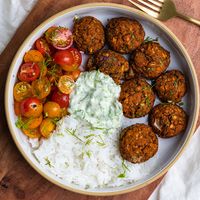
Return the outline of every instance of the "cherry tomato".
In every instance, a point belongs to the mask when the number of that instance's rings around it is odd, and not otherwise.
[[[65,71],[65,73],[63,74],[70,76],[75,82],[77,80],[81,72],[78,68],[77,70],[70,72]]]
[[[24,58],[24,62],[34,62],[35,63],[42,62],[44,59],[43,55],[37,50],[29,50],[29,51],[25,53]]]
[[[45,38],[50,45],[51,41],[50,37],[52,33],[57,27],[55,26],[51,26],[53,27],[48,28],[46,32],[45,33]]]
[[[51,101],[49,101],[45,103],[44,106],[44,115],[47,117],[53,118],[57,118],[60,117],[61,113],[61,109],[59,104],[55,102]]]
[[[61,92],[65,94],[69,94],[73,89],[75,85],[75,83],[73,79],[67,75],[63,75],[65,76],[61,76],[58,82],[58,87]]]
[[[30,62],[22,64],[19,70],[18,74],[18,78],[20,81],[29,82],[36,80],[39,77],[40,73],[40,69],[38,65],[38,64]]]
[[[29,118],[24,118],[22,119],[25,124],[26,124],[28,130],[29,129],[34,129],[40,126],[41,123],[43,119],[43,115],[38,116],[40,117],[32,118],[33,117]]]
[[[51,51],[49,46],[47,42],[44,38],[40,38],[36,40],[35,45],[36,49],[43,55],[47,55],[45,54],[50,55],[51,53]]]
[[[30,138],[40,138],[41,136],[41,134],[39,128],[33,129],[24,129],[23,127],[22,132]]]
[[[56,49],[63,50],[67,49],[71,46],[73,42],[73,38],[72,33],[68,28],[62,27],[54,27],[52,28],[48,31],[46,33],[46,38],[48,38],[48,42],[53,45]]]
[[[20,104],[20,111],[22,115],[23,116],[28,118],[33,117],[33,118],[35,117],[39,117],[41,114],[43,110],[43,106],[39,99],[34,97],[30,97],[28,98],[23,100]]]
[[[16,116],[20,116],[21,115],[20,106],[20,102],[14,101],[14,111],[16,115]]]
[[[69,49],[62,51],[57,51],[54,56],[54,61],[55,63],[60,65],[61,66],[63,70],[68,71],[72,71],[77,70],[80,65],[82,61],[81,53],[76,49],[74,48],[69,48]]]
[[[45,77],[43,78],[41,78],[36,80],[32,82],[32,92],[37,98],[42,99],[46,97],[50,94],[51,89],[51,85],[49,80]]]
[[[53,93],[52,98],[51,96],[51,100],[59,104],[61,108],[67,108],[69,105],[69,95],[67,94],[65,94],[59,91],[60,90],[55,90]]]
[[[56,128],[56,126],[52,119],[48,118],[45,118],[40,125],[40,133],[41,133],[43,137],[47,138],[51,135],[52,131]]]
[[[15,84],[13,92],[14,97],[16,101],[21,101],[32,95],[31,85],[29,83],[25,82],[19,82]]]

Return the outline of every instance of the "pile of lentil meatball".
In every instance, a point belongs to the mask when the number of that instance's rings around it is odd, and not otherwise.
[[[160,45],[158,41],[144,39],[145,37],[145,32],[142,26],[137,20],[123,17],[109,19],[106,27],[96,18],[90,16],[86,16],[76,20],[73,29],[74,41],[77,48],[87,54],[90,54],[86,66],[86,71],[99,70],[103,73],[112,77],[115,82],[121,86],[121,93],[119,99],[122,105],[124,116],[128,118],[139,118],[149,114],[148,118],[149,124],[134,124],[122,130],[119,143],[119,148],[122,158],[133,163],[140,163],[148,160],[155,155],[158,150],[158,136],[162,138],[168,138],[173,137],[184,132],[187,125],[187,117],[186,113],[178,104],[186,92],[186,83],[184,75],[180,71],[176,70],[166,71],[170,63],[170,53]],[[161,102],[154,107],[154,102],[157,95]],[[122,54],[130,54],[129,62]],[[146,80],[153,80],[155,85],[150,85]],[[107,43],[107,49],[105,46]]]

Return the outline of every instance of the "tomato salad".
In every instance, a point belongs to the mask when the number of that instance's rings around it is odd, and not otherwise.
[[[23,58],[23,62],[20,67],[17,76],[18,80],[13,89],[14,101],[14,107],[15,113],[18,117],[16,124],[17,127],[21,129],[24,134],[31,138],[38,138],[43,137],[48,138],[56,127],[56,122],[62,117],[66,115],[69,104],[69,95],[72,91],[74,87],[76,79],[78,78],[81,72],[79,66],[81,65],[82,59],[81,53],[76,49],[72,47],[73,43],[73,36],[71,31],[68,28],[52,26],[46,31],[41,38],[38,38],[35,42],[33,49],[26,52]]]

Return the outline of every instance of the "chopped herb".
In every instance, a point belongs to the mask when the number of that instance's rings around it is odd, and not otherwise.
[[[66,132],[74,137],[80,141],[83,142],[83,140],[76,135],[76,129],[70,129],[66,128],[65,130]]]
[[[55,135],[60,136],[62,136],[63,138],[64,134],[62,133],[58,133]]]
[[[94,134],[90,134],[86,136],[84,136],[87,140],[89,137],[96,136],[95,134]]]
[[[86,139],[85,145],[89,145],[92,141],[94,139],[88,139],[87,141]]]
[[[97,141],[97,144],[100,146],[105,146],[106,144],[102,138],[101,135],[98,135],[99,139],[100,137],[101,142],[99,141]]]
[[[169,91],[171,97],[173,94],[174,94],[172,90]]]
[[[147,97],[146,96],[145,101],[148,107],[152,106],[151,105],[151,103],[149,97]]]
[[[29,128],[29,124],[33,118],[32,117],[25,121],[23,121],[21,116],[20,115],[15,123],[16,127],[18,127],[20,129],[28,129]]]
[[[157,37],[154,39],[149,36],[147,37],[146,38],[143,43],[154,42],[158,42],[158,37]]]
[[[90,158],[92,153],[90,152],[92,151],[86,151],[86,155]]]
[[[48,167],[53,167],[53,166],[47,156],[45,159],[46,163],[44,164],[50,166]]]
[[[184,102],[179,102],[178,104],[179,106],[183,106],[184,104]]]
[[[51,121],[55,124],[61,119],[57,117],[56,118],[52,118]],[[46,116],[46,113],[45,114]]]
[[[131,33],[131,38],[134,39],[135,39],[135,36],[131,31],[130,35]]]
[[[176,79],[173,84],[177,89],[178,86],[178,80]]]
[[[119,174],[118,177],[119,178],[125,178],[126,177],[126,173],[127,169],[129,172],[130,170],[125,164],[123,159],[122,164],[123,173]]]

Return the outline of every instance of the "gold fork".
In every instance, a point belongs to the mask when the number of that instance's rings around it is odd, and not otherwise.
[[[188,16],[186,16],[178,12],[177,11],[175,5],[172,1],[173,0],[145,0],[147,1],[141,0],[135,0],[141,4],[139,4],[131,0],[127,0],[131,3],[137,7],[141,10],[145,12],[153,17],[164,21],[176,16],[191,22],[195,24],[200,26],[200,20],[198,20]]]

